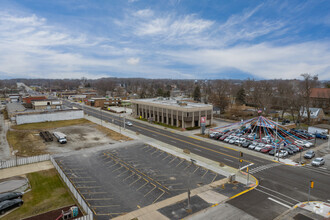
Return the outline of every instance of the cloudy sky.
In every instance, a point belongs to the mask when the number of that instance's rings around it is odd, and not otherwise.
[[[280,0],[259,1],[251,0],[110,0],[58,0],[54,1],[34,0],[0,0],[0,78],[67,78],[134,77],[157,78],[202,79],[228,78],[243,79],[250,78],[261,79],[284,78],[299,78],[301,73],[317,74],[321,80],[330,80],[330,1],[326,0]]]

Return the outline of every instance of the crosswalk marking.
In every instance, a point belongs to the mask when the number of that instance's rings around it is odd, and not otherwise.
[[[279,163],[271,163],[269,164],[264,165],[257,167],[256,167],[252,169],[251,169],[249,173],[252,174],[259,172],[263,170],[270,169],[268,168],[276,167],[282,165]]]

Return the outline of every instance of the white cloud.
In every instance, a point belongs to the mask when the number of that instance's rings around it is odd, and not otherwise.
[[[170,56],[174,60],[181,63],[195,67],[196,71],[211,73],[219,73],[224,72],[228,69],[236,69],[240,71],[250,73],[258,77],[267,79],[278,78],[298,78],[301,73],[309,72],[320,75],[320,79],[330,79],[330,74],[329,70],[330,66],[330,45],[326,43],[310,42],[306,43],[284,46],[276,46],[264,43],[255,45],[237,46],[232,48],[211,50],[207,49],[197,50],[184,50],[179,52],[169,51],[164,55]]]
[[[148,9],[142,9],[144,10],[139,10],[133,13],[134,16],[139,17],[145,18],[150,17],[154,15],[154,12],[152,10]]]
[[[140,58],[134,58],[132,57],[128,59],[127,62],[128,64],[132,65],[136,65],[140,62]]]
[[[194,18],[196,17],[192,15],[188,15],[181,18],[177,19],[170,16],[152,19],[151,21],[145,22],[141,22],[136,29],[136,34],[141,36],[146,35],[162,35],[170,37],[199,34],[212,26],[213,22],[208,20]]]

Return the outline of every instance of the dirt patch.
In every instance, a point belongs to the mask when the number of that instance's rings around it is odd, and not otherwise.
[[[51,129],[46,124],[45,129],[39,129],[31,130],[32,128],[31,126],[27,126],[28,130],[23,130],[21,126],[19,129],[20,130],[12,129],[7,133],[7,138],[10,145],[14,150],[18,150],[18,156],[30,156],[43,154],[50,153],[50,154],[57,153],[63,153],[81,149],[94,147],[109,144],[113,144],[119,141],[128,141],[132,139],[111,130],[95,124],[90,122],[77,125],[73,125],[62,127],[58,127]],[[66,134],[67,138],[67,144],[60,144],[54,136],[54,141],[46,142],[40,137],[39,132],[42,131],[47,131],[51,133],[58,131]],[[13,128],[17,128],[17,126],[13,126]],[[40,127],[40,125],[33,128]]]

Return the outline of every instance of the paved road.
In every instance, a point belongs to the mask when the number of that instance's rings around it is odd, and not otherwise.
[[[256,218],[263,219],[269,219],[269,216],[278,216],[285,210],[297,203],[303,201],[307,201],[308,197],[308,187],[311,180],[315,181],[315,186],[311,193],[311,200],[318,200],[325,201],[330,200],[330,171],[321,168],[305,167],[297,167],[282,165],[250,155],[244,153],[244,161],[241,167],[251,163],[255,164],[251,168],[251,173],[253,170],[253,174],[260,181],[260,185],[256,189],[245,195],[232,199],[229,203],[245,211]],[[193,153],[218,162],[222,162],[229,166],[238,168],[239,153],[237,150],[220,146],[178,134],[167,130],[155,128],[138,122],[134,122],[134,126],[126,128],[144,135],[172,145],[182,149],[188,149]],[[85,113],[111,123],[123,125],[123,120],[116,116],[103,113],[99,110],[84,108]],[[274,208],[271,213],[262,211],[264,206],[269,206]],[[69,103],[69,105],[81,108],[80,105]]]

